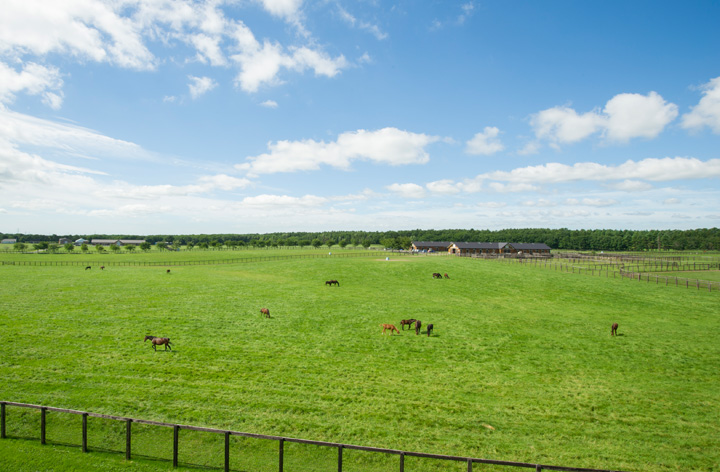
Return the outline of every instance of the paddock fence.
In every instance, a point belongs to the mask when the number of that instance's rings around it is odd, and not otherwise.
[[[369,251],[363,252],[320,254],[308,254],[273,256],[264,256],[210,260],[163,261],[109,261],[103,262],[93,261],[89,262],[77,261],[61,261],[0,261],[0,265],[31,266],[74,266],[85,267],[138,266],[163,267],[209,265],[236,264],[259,262],[271,262],[287,260],[312,259],[345,258],[376,257],[403,256],[412,257],[420,257],[420,255],[405,251]]]
[[[0,439],[16,438],[8,426],[13,426],[11,410],[16,408],[38,410],[40,418],[39,440],[42,445],[51,444],[60,444],[80,448],[84,454],[93,450],[88,440],[88,418],[93,417],[124,423],[124,454],[126,460],[133,460],[133,425],[147,425],[154,427],[172,429],[172,457],[155,457],[154,460],[171,461],[174,466],[192,467],[192,464],[180,463],[179,456],[181,445],[180,431],[191,431],[224,436],[224,455],[222,467],[214,467],[200,466],[204,468],[230,470],[231,436],[236,436],[278,442],[276,461],[279,472],[284,472],[284,464],[289,452],[285,446],[288,442],[334,449],[337,451],[337,472],[343,472],[343,450],[354,450],[393,456],[397,456],[397,467],[400,472],[405,472],[405,459],[411,457],[466,464],[468,472],[472,472],[474,464],[485,464],[513,468],[533,469],[537,472],[544,471],[588,472],[622,472],[617,470],[585,468],[486,459],[425,453],[312,440],[241,432],[139,419],[30,404],[5,401],[0,401]],[[59,443],[48,437],[47,427],[49,414],[77,415],[82,417],[81,436],[81,444]],[[22,438],[38,440],[38,436],[34,438]]]
[[[561,272],[574,273],[609,278],[619,278],[625,280],[635,281],[658,285],[691,288],[699,291],[720,292],[720,282],[667,275],[661,275],[649,273],[654,271],[662,272],[661,267],[667,267],[666,261],[652,261],[645,264],[630,265],[598,263],[590,259],[578,258],[551,259],[547,258],[517,257],[507,258],[473,256],[472,259],[491,259],[513,264],[519,264],[526,267],[539,267]],[[665,270],[669,273],[673,271],[711,271],[718,270],[718,263],[678,262],[676,268],[672,270]]]

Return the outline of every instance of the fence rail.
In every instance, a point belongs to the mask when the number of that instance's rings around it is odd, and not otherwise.
[[[239,436],[257,439],[278,441],[278,471],[283,472],[284,467],[285,443],[298,443],[333,448],[337,448],[337,471],[342,472],[344,449],[395,455],[399,457],[399,471],[404,472],[404,457],[414,457],[466,463],[468,472],[472,472],[473,464],[486,464],[519,468],[528,468],[536,471],[597,472],[622,472],[614,470],[571,467],[487,459],[416,452],[339,443],[233,431],[212,428],[161,422],[81,411],[77,410],[6,401],[0,401],[0,438],[5,439],[9,437],[7,428],[8,420],[8,407],[35,409],[40,411],[40,444],[47,444],[46,419],[48,412],[62,413],[82,416],[82,442],[80,446],[83,453],[89,452],[87,417],[93,417],[125,422],[125,459],[132,460],[132,423],[173,428],[173,446],[172,459],[173,467],[177,467],[180,447],[179,432],[185,430],[224,435],[224,471],[230,471],[230,436]]]
[[[631,266],[629,271],[623,264],[600,264],[593,266],[588,265],[589,259],[580,259],[570,258],[558,260],[546,258],[513,258],[479,257],[475,256],[474,259],[492,259],[508,263],[514,263],[526,266],[541,267],[557,271],[610,278],[618,278],[630,280],[636,280],[640,282],[654,283],[658,285],[682,287],[711,292],[720,292],[720,282],[697,279],[686,278],[668,275],[658,275],[639,271],[640,266]],[[687,270],[717,270],[717,264],[709,263],[684,263],[678,267],[683,267]]]

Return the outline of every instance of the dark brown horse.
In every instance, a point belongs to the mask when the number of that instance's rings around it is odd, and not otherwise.
[[[170,269],[167,269],[166,272],[167,273],[169,274],[171,271]]]
[[[91,269],[91,266],[86,266],[85,270]]]
[[[260,313],[261,311],[261,314],[265,315],[266,318],[270,318],[270,314],[269,309],[265,308],[261,308]]]
[[[103,270],[104,270],[105,266],[101,266],[100,269]]]
[[[170,345],[171,344],[170,339],[171,338],[164,338],[149,335],[145,336],[144,342],[148,340],[151,340],[152,346],[155,351],[156,351],[156,347],[159,345],[165,345],[165,350],[172,349]]]
[[[339,288],[339,282],[336,280],[329,280],[325,282],[325,285],[330,285],[328,286],[337,285]]]
[[[442,279],[442,275],[439,273],[434,273],[432,274],[433,278],[440,279]]]
[[[419,335],[422,324],[420,320],[416,320],[415,325],[416,336],[417,335]]]
[[[415,319],[409,319],[405,320],[401,320],[400,325],[401,323],[401,329],[405,330],[404,329],[404,328],[406,325],[410,328],[412,328],[412,327],[417,320]]]
[[[433,329],[433,324],[428,324],[426,328],[427,328],[427,336],[430,337],[432,333]]]
[[[611,336],[617,335],[618,323],[613,323],[611,327]]]
[[[386,330],[389,330],[391,332],[388,334],[392,335],[394,331],[400,334],[399,330],[392,324],[381,324],[382,328],[382,333],[380,334],[384,334]]]

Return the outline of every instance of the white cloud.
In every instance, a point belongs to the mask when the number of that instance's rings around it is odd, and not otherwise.
[[[715,77],[702,87],[703,92],[703,96],[697,105],[688,113],[683,115],[681,125],[685,129],[698,130],[707,126],[712,129],[714,133],[720,134],[720,77]]]
[[[267,108],[271,108],[273,109],[278,108],[278,104],[276,101],[272,100],[267,100],[263,102],[260,105]]]
[[[680,203],[680,200],[677,198],[667,198],[669,199],[665,199],[663,202],[664,205],[676,205]]]
[[[462,191],[461,190],[456,183],[449,179],[444,179],[442,180],[436,181],[426,184],[426,188],[431,192],[435,194],[443,194],[447,195],[456,194]]]
[[[272,195],[265,194],[256,196],[244,198],[239,205],[246,207],[250,207],[267,209],[272,208],[281,208],[285,209],[297,207],[317,207],[322,205],[327,202],[327,198],[310,195],[306,195],[302,197],[294,197],[286,195]]]
[[[501,151],[505,148],[498,138],[500,132],[497,127],[485,127],[483,132],[475,134],[475,135],[471,140],[466,143],[466,151],[468,154],[479,155],[490,155]]]
[[[345,21],[352,26],[369,32],[379,40],[387,39],[388,34],[383,32],[378,25],[362,21],[357,20],[357,18],[351,14],[341,6],[337,5],[338,10],[341,18]]]
[[[389,190],[395,193],[404,198],[416,199],[425,197],[425,192],[424,188],[419,185],[411,183],[401,184],[396,183],[385,187]]]
[[[32,62],[25,64],[22,70],[19,72],[0,61],[0,104],[12,102],[15,98],[15,95],[20,92],[24,92],[32,95],[42,95],[45,103],[53,109],[59,109],[62,102],[62,96],[50,91],[52,90],[58,90],[62,87],[63,83],[58,69],[53,67],[49,68]]]
[[[553,146],[581,141],[596,133],[601,133],[608,142],[625,142],[634,138],[653,138],[659,135],[667,125],[677,117],[678,113],[676,104],[668,103],[656,92],[651,92],[647,95],[625,93],[617,95],[607,102],[602,112],[592,111],[580,114],[570,107],[564,106],[547,109],[531,116],[530,121],[537,139],[547,141]]]
[[[191,97],[195,99],[203,95],[214,88],[218,85],[212,78],[206,77],[200,77],[188,76],[191,82],[188,85],[190,92]]]
[[[631,192],[646,191],[654,188],[650,183],[635,180],[623,180],[625,181],[609,184],[608,183],[607,187],[620,191]]]
[[[437,141],[437,137],[403,131],[395,128],[385,128],[375,131],[360,130],[341,134],[335,142],[327,143],[323,141],[306,140],[300,141],[282,141],[268,144],[269,153],[247,158],[249,163],[239,164],[235,167],[251,175],[319,169],[322,164],[341,169],[348,169],[353,160],[365,160],[392,165],[421,164],[428,162],[429,157],[424,149],[428,144]]]

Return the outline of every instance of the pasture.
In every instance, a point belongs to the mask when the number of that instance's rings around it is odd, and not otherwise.
[[[389,261],[376,256],[364,258],[297,259],[216,265],[173,266],[169,275],[162,266],[107,266],[103,271],[75,266],[0,266],[0,399],[199,426],[432,453],[634,471],[716,471],[720,462],[720,319],[718,294],[649,286],[639,290],[629,281],[577,275],[485,260],[444,257],[405,257]],[[19,439],[0,440],[0,464],[15,470],[73,469],[92,464],[99,470],[171,470],[170,464],[152,458],[166,458],[171,442],[166,433],[140,429],[138,435],[146,440],[139,453],[148,457],[127,463],[120,454],[91,453]],[[276,444],[245,440],[232,470],[276,470]],[[221,439],[188,433],[195,450],[181,461],[186,464],[219,467],[222,461]],[[285,470],[334,470],[332,455],[294,445]],[[346,470],[397,470],[396,462],[369,454],[355,454]],[[381,334],[383,322],[397,325],[407,317],[435,325],[432,337],[406,329],[395,335]],[[50,440],[79,444],[68,420],[50,421]],[[35,417],[28,413],[20,430],[13,421],[24,414],[13,410],[9,435],[37,438]],[[97,449],[123,450],[104,436],[116,426],[98,421],[93,427]],[[408,461],[405,470],[464,470],[428,461]],[[154,352],[144,336],[171,337],[173,350]],[[619,322],[619,336],[610,337],[611,323]],[[449,273],[450,279],[432,279],[432,272]],[[498,471],[517,470],[483,466],[480,470]],[[271,318],[260,314],[261,307],[269,307]],[[333,278],[341,282],[339,287],[324,284]],[[36,255],[14,256],[30,260]]]

